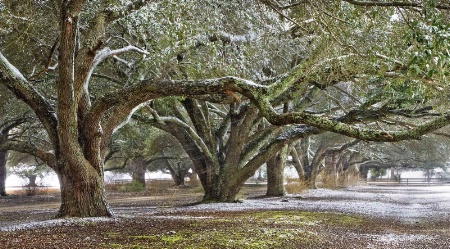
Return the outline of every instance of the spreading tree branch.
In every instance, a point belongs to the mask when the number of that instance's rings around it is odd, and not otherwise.
[[[422,8],[424,7],[423,3],[419,2],[410,2],[390,1],[368,1],[348,0],[342,0],[344,1],[354,5],[362,6],[375,7],[403,7],[408,8],[415,7]],[[441,4],[437,4],[435,7],[438,9],[450,10],[450,5]]]
[[[23,153],[26,153],[31,155],[40,159],[44,162],[50,167],[54,169],[56,169],[57,165],[56,158],[54,154],[50,152],[45,151],[41,148],[40,148],[35,145],[29,143],[17,141],[7,141],[4,143],[0,144],[0,150],[11,150]]]

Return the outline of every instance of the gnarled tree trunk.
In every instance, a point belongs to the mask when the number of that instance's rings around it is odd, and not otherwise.
[[[268,182],[266,196],[285,196],[286,192],[284,184],[284,171],[286,163],[287,158],[288,146],[286,145],[278,154],[270,159],[267,163],[267,180]]]
[[[61,172],[57,172],[61,188],[61,204],[58,217],[91,217],[112,216],[112,213],[109,208],[105,198],[103,183],[103,176],[101,175],[91,167],[87,167],[82,170],[75,170],[79,167],[70,167],[68,164],[60,168],[64,168]]]

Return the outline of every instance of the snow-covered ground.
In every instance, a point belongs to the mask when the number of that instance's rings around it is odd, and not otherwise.
[[[289,195],[285,197],[267,198],[252,198],[243,200],[239,203],[216,203],[179,207],[168,207],[142,206],[136,207],[132,206],[113,208],[116,217],[112,219],[125,219],[143,216],[163,217],[186,218],[200,218],[183,215],[192,212],[202,212],[202,218],[208,218],[207,213],[219,211],[223,212],[230,211],[259,210],[303,210],[335,212],[368,216],[374,218],[387,218],[406,223],[413,223],[433,221],[450,221],[450,186],[383,187],[358,186],[337,190],[321,189],[311,190],[299,195]],[[82,222],[105,221],[110,219],[66,219],[36,222],[2,227],[0,231],[6,231],[28,229],[50,226],[65,225]],[[138,197],[132,200],[137,201]]]
[[[172,209],[175,211],[189,210],[196,211],[232,211],[257,209],[295,209],[325,211],[333,211],[351,214],[356,214],[365,215],[376,218],[392,218],[406,223],[424,221],[429,219],[438,220],[450,220],[450,186],[393,187],[377,187],[359,186],[340,190],[319,189],[311,190],[304,194],[298,195],[290,195],[285,197],[256,199],[249,199],[245,200],[241,203],[202,204],[194,206]]]

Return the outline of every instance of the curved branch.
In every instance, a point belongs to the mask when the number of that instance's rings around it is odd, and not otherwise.
[[[248,179],[259,167],[280,150],[287,144],[292,141],[298,139],[306,137],[314,134],[318,134],[322,132],[317,128],[305,125],[300,125],[282,134],[265,147],[261,149],[257,155],[250,160],[248,162],[240,171],[239,176],[231,180],[238,182],[242,180],[243,178]]]
[[[234,77],[222,77],[224,78],[201,80],[192,81],[156,80],[146,80],[137,85],[119,90],[113,93],[107,94],[100,98],[94,103],[87,116],[84,126],[87,129],[86,134],[94,134],[98,133],[98,128],[104,115],[108,114],[122,118],[124,118],[129,115],[130,111],[138,105],[149,100],[161,97],[172,96],[192,96],[203,95],[212,93],[221,94],[225,93],[226,91],[243,92],[250,96],[255,92],[262,93],[266,91],[266,87],[254,83],[246,80]],[[103,123],[105,127],[113,127],[117,119],[111,119]],[[113,111],[113,113],[108,112]]]
[[[362,6],[375,7],[417,7],[422,8],[424,7],[422,3],[413,2],[409,2],[389,1],[368,1],[348,0],[342,0],[344,1],[354,5]],[[438,9],[450,10],[450,5],[438,4],[435,7]]]
[[[117,55],[120,54],[132,51],[135,52],[145,54],[150,54],[146,51],[141,49],[130,45],[119,49],[113,50],[112,51],[109,47],[103,49],[96,53],[92,64],[86,77],[84,84],[84,88],[87,90],[89,83],[94,72],[94,71],[98,65],[106,59]]]
[[[53,144],[58,144],[57,127],[58,122],[55,109],[25,78],[18,69],[11,64],[9,62],[0,51],[0,84],[4,84],[16,97],[24,102],[31,107],[45,128]]]
[[[128,112],[138,104],[151,99],[168,96],[189,96],[194,98],[198,95],[211,94],[223,94],[229,91],[237,92],[245,96],[258,106],[263,116],[271,123],[275,125],[298,124],[305,124],[313,126],[323,130],[329,131],[364,140],[371,141],[392,142],[410,139],[418,139],[423,135],[443,127],[450,124],[450,113],[445,114],[435,118],[433,121],[420,125],[412,129],[408,129],[388,132],[379,130],[366,129],[304,112],[298,112],[279,114],[273,107],[271,101],[273,97],[282,94],[282,89],[286,90],[290,89],[289,86],[296,84],[303,84],[302,80],[303,76],[301,68],[297,68],[293,72],[286,76],[284,80],[278,81],[269,86],[260,85],[248,80],[235,77],[226,77],[214,79],[198,80],[188,81],[190,80],[146,80],[137,85],[127,88],[122,89],[114,93],[108,94],[96,101],[92,107],[87,122],[94,124],[99,124],[102,116],[112,108],[117,108],[124,112]],[[95,127],[90,125],[87,127]]]
[[[331,148],[327,149],[325,153],[330,154],[335,153],[339,153],[361,142],[361,140],[357,139],[354,140],[339,147]]]
[[[158,157],[152,158],[146,161],[146,164],[150,164],[156,161],[161,160],[177,159],[179,159],[179,157],[169,156],[160,156]]]
[[[209,151],[208,147],[203,140],[190,125],[187,124],[176,118],[170,117],[160,117],[160,122],[168,122],[172,123],[185,130],[186,130],[195,142],[199,148],[203,151],[204,155],[206,156],[212,161],[214,157],[210,150]]]
[[[9,120],[0,125],[0,135],[4,135],[8,134],[10,130],[11,130],[28,121],[28,118],[26,117],[22,117],[20,118]]]
[[[368,141],[391,142],[395,142],[403,140],[418,139],[423,135],[431,132],[450,124],[450,113],[443,114],[428,123],[424,123],[412,129],[407,129],[395,131],[388,131],[367,129],[321,117],[305,112],[296,112],[283,114],[279,114],[275,111],[270,102],[265,96],[256,95],[251,97],[253,97],[255,102],[258,106],[263,116],[271,123],[275,125],[283,125],[296,123],[299,124],[306,124],[325,130],[355,138]]]
[[[0,150],[11,150],[23,153],[26,153],[36,157],[40,159],[47,164],[51,168],[56,170],[57,165],[55,156],[52,152],[45,151],[35,145],[23,142],[13,141],[8,141],[0,145]]]

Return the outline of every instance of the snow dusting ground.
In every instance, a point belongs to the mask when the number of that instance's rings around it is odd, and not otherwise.
[[[450,186],[404,187],[373,187],[360,186],[339,190],[319,189],[311,190],[304,194],[298,195],[289,195],[285,197],[269,198],[252,198],[244,200],[242,203],[222,203],[202,204],[188,207],[176,208],[171,209],[174,211],[188,210],[203,211],[232,211],[255,210],[294,209],[324,211],[332,211],[353,214],[366,215],[375,218],[392,218],[402,222],[410,223],[433,219],[443,219],[450,220]]]
[[[404,223],[411,223],[434,220],[443,220],[450,221],[450,186],[400,187],[380,187],[358,186],[339,190],[321,189],[310,190],[303,194],[297,195],[288,195],[284,197],[258,198],[249,198],[236,203],[219,203],[201,204],[189,206],[163,208],[151,206],[122,207],[112,208],[116,218],[131,218],[144,215],[154,215],[154,217],[175,218],[180,216],[167,216],[171,213],[190,212],[199,212],[269,210],[296,210],[327,211],[363,215],[375,218],[385,218],[394,219]],[[47,226],[64,225],[83,222],[98,222],[111,220],[108,218],[88,218],[84,219],[59,219],[40,221],[35,221],[0,227],[0,231],[7,231],[38,228]],[[35,213],[46,212],[42,210],[36,210]],[[134,202],[139,199],[134,197]],[[159,216],[162,213],[166,215]]]
[[[362,228],[355,227],[341,228],[308,221],[296,221],[295,212],[292,222],[288,222],[290,215],[279,220],[272,218],[260,224],[277,227],[278,222],[287,226],[284,232],[301,231],[327,238],[327,241],[320,240],[313,243],[311,248],[319,248],[314,246],[316,242],[322,245],[334,245],[326,248],[347,248],[347,243],[352,243],[353,248],[450,248],[450,232],[448,228],[450,221],[450,186],[386,187],[357,186],[336,190],[321,189],[311,190],[298,195],[290,195],[283,197],[261,197],[264,188],[251,192],[250,197],[235,203],[217,203],[188,205],[202,197],[199,193],[186,192],[170,195],[153,196],[144,193],[140,195],[119,194],[109,198],[115,218],[88,218],[50,219],[57,213],[58,197],[30,201],[26,198],[26,203],[21,202],[19,197],[0,198],[0,242],[3,235],[7,239],[10,233],[22,234],[23,239],[18,240],[11,245],[35,245],[34,236],[44,233],[52,234],[55,230],[60,234],[51,239],[47,235],[39,237],[44,243],[54,244],[57,240],[62,243],[66,240],[60,236],[72,236],[68,240],[72,240],[86,248],[97,248],[99,240],[103,240],[106,249],[112,240],[121,243],[109,229],[115,227],[121,231],[125,228],[133,234],[154,229],[153,235],[142,238],[152,239],[149,245],[162,236],[177,236],[186,224],[196,223],[194,227],[206,225],[216,231],[214,221],[218,219],[220,225],[221,217],[246,217],[260,211],[275,211],[297,212],[309,211],[356,215],[370,219],[373,224]],[[80,231],[82,227],[86,238],[69,235],[72,231]],[[139,236],[130,235],[127,243],[136,243],[133,239],[139,240]],[[255,228],[250,231],[270,231],[271,228]],[[290,240],[288,248],[296,248],[295,240]],[[289,226],[301,226],[290,231]],[[249,217],[247,222],[256,222]],[[89,229],[97,229],[93,234]],[[102,236],[102,231],[107,234]],[[36,248],[48,248],[46,246]]]

